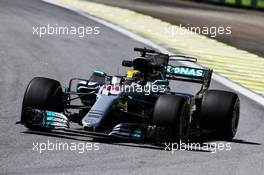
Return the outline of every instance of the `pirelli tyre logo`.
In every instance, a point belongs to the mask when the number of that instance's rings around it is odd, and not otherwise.
[[[190,68],[191,67],[176,66],[178,67],[170,66],[166,66],[166,73],[169,74],[177,76],[187,76],[201,78],[205,77],[206,70],[202,69]]]

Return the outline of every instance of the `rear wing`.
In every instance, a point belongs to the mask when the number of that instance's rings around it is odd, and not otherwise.
[[[210,85],[211,78],[212,74],[212,70],[211,69],[193,68],[194,67],[178,66],[166,65],[164,70],[165,78],[171,80],[178,80],[196,83],[202,84],[206,87],[209,87]]]

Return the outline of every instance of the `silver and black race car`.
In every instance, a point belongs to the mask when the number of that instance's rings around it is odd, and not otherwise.
[[[54,130],[62,130],[66,133],[80,133],[92,137],[102,137],[115,141],[158,144],[171,141],[176,142],[181,141],[183,142],[191,138],[201,138],[209,135],[217,140],[231,140],[235,135],[238,127],[240,106],[238,95],[234,93],[220,90],[208,90],[210,84],[212,73],[211,69],[182,66],[174,66],[169,64],[170,61],[182,62],[183,61],[196,62],[196,58],[178,55],[170,55],[158,52],[154,50],[143,48],[134,48],[135,51],[140,52],[140,56],[130,60],[124,60],[121,66],[132,67],[125,76],[110,76],[103,72],[99,71],[94,71],[89,79],[84,79],[74,78],[69,81],[69,86],[64,89],[58,81],[52,79],[40,77],[36,77],[32,79],[26,89],[23,101],[21,119],[20,123],[32,130],[36,130],[46,132],[51,132]],[[201,84],[200,90],[195,94],[190,94],[170,91],[169,80],[175,80]],[[74,123],[78,124],[79,128],[71,127]]]

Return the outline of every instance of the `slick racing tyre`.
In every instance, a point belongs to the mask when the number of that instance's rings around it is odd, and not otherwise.
[[[220,140],[232,140],[234,137],[237,131],[239,120],[240,107],[240,103],[238,95],[234,93],[225,91],[217,90],[208,90],[204,95],[203,99],[201,104],[200,119],[201,128],[206,129],[213,130],[217,131],[215,133],[215,139]]]
[[[29,123],[33,119],[28,115],[27,114],[27,110],[32,108],[33,109],[44,110],[48,110],[56,112],[62,112],[63,110],[62,96],[63,94],[61,86],[59,82],[55,80],[47,78],[40,77],[36,77],[31,80],[26,89],[23,100],[22,107],[21,122],[23,125],[24,123],[27,128],[32,129],[36,129]]]
[[[180,141],[185,142],[187,138],[189,129],[190,127],[190,113],[189,106],[187,98],[181,96],[167,95],[163,95],[158,98],[158,99],[155,105],[153,117],[153,121],[156,126],[161,128],[160,129],[159,131],[164,133],[158,133],[158,137],[163,137],[165,142],[170,141],[176,142]]]

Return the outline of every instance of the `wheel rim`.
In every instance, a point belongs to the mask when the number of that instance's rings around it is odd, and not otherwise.
[[[189,129],[190,118],[189,115],[189,110],[188,106],[189,107],[187,103],[186,102],[183,106],[183,107],[181,115],[181,124],[179,130],[180,128],[179,135],[180,139],[183,141],[185,141],[187,138],[188,133]]]
[[[232,118],[231,122],[232,126],[232,134],[233,132],[234,136],[237,131],[239,119],[240,109],[240,102],[238,98],[237,99],[234,106]]]

